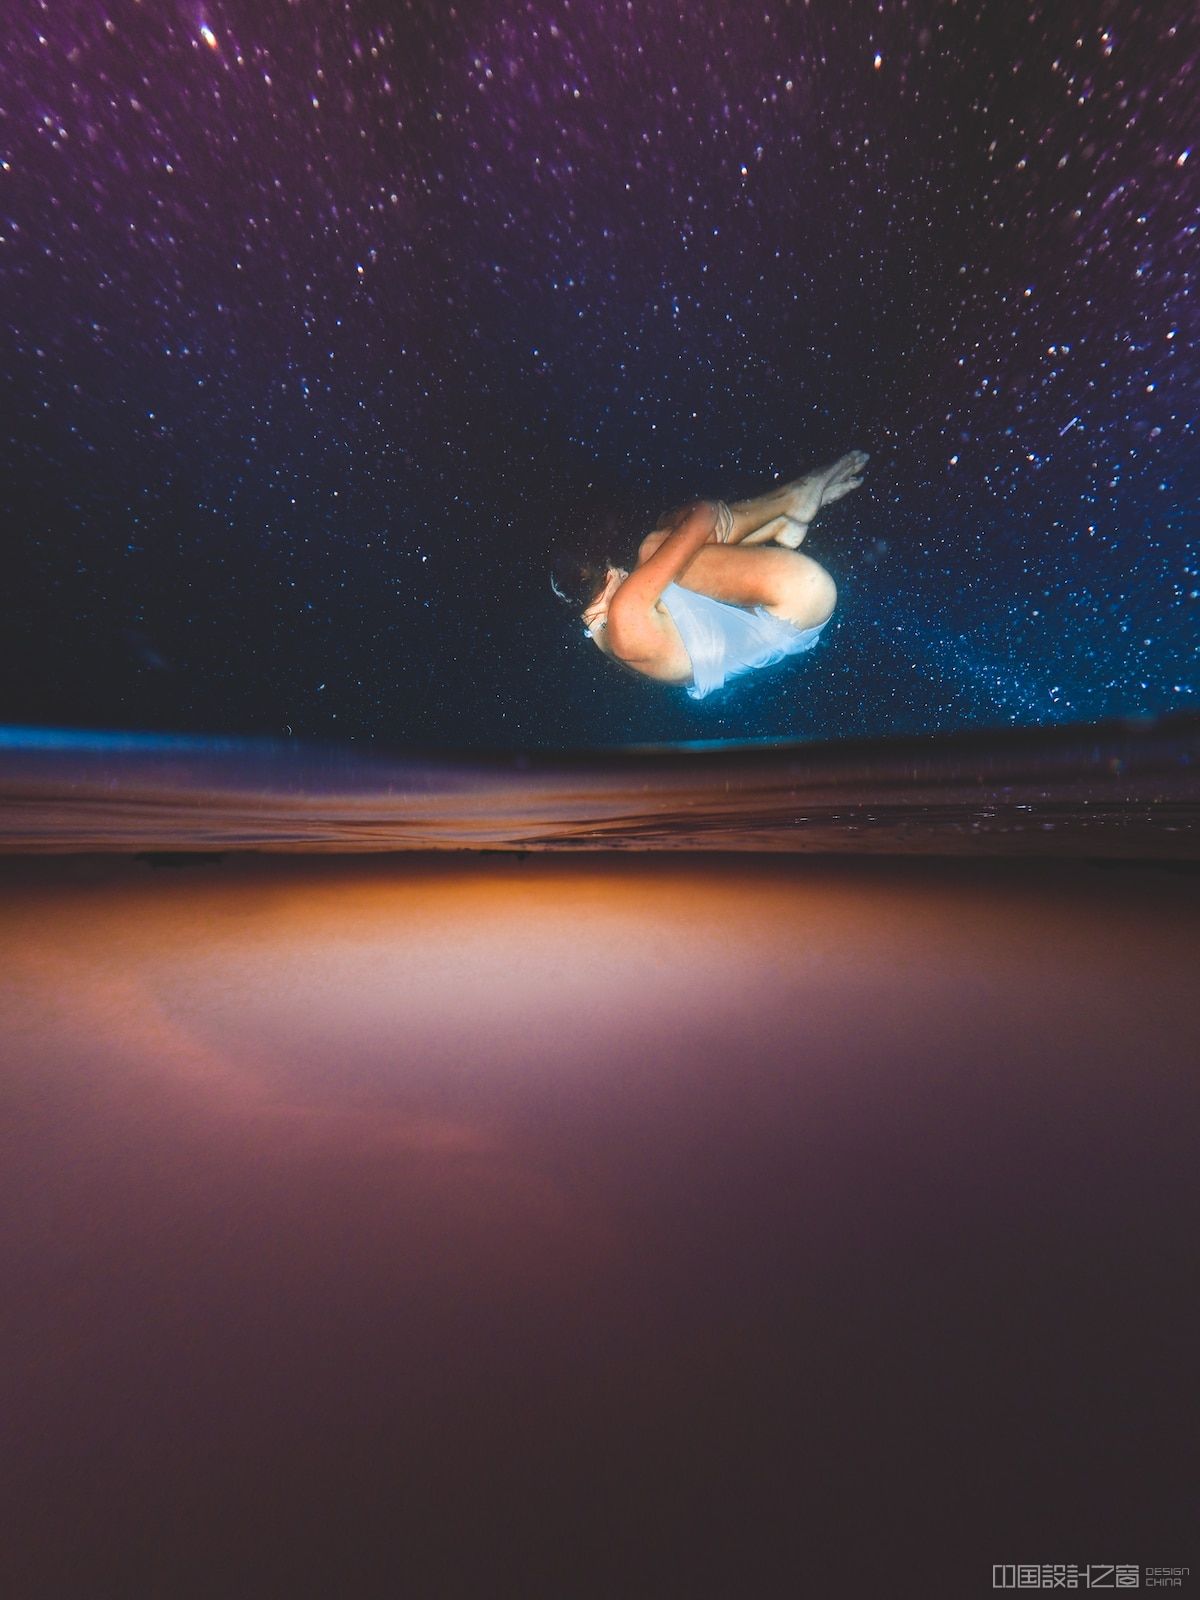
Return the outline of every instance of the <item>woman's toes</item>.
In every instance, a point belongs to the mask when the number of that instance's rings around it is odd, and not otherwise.
[[[827,505],[842,498],[857,488],[861,486],[862,479],[852,478],[845,481],[839,482],[828,487],[824,494],[822,504]]]

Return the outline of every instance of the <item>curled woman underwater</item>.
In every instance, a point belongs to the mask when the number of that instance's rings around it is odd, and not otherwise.
[[[700,700],[732,678],[811,649],[833,614],[838,593],[828,572],[798,548],[819,510],[860,486],[868,455],[857,451],[757,498],[728,505],[719,501],[699,501],[682,508],[641,542],[634,570],[566,557],[558,560],[550,583],[560,599],[581,606],[586,635],[611,659],[641,675],[687,689],[690,697]]]

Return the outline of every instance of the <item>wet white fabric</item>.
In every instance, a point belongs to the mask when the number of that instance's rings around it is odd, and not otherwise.
[[[661,601],[671,614],[691,660],[694,680],[686,691],[693,699],[702,699],[736,676],[812,649],[829,620],[813,628],[799,629],[768,612],[762,605],[750,610],[718,601],[707,595],[683,588],[672,581],[662,592]]]

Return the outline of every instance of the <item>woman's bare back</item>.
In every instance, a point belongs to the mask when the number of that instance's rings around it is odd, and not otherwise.
[[[637,659],[627,658],[614,649],[606,628],[600,630],[596,640],[602,651],[612,659],[639,674],[673,686],[682,686],[691,683],[693,674],[692,664],[680,634],[666,606],[661,600],[655,603],[654,618],[659,627],[647,631],[650,648],[649,653],[643,654],[646,644],[641,642]]]

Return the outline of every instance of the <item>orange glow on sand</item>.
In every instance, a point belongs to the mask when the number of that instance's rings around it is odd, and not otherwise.
[[[632,1561],[654,1591],[682,1571],[697,1592],[761,1592],[802,1533],[809,1571],[863,1585],[933,1538],[962,1573],[1048,1528],[1086,1560],[1120,1504],[1127,1537],[1174,1559],[1171,1418],[1184,1347],[1170,1344],[1197,1212],[1190,1135],[1197,1107],[1191,974],[1198,910],[1186,875],[1039,864],[643,859],[340,859],[231,861],[169,873],[122,860],[7,864],[0,931],[4,1068],[8,1435],[15,1454],[13,1584],[128,1586],[138,1559],[162,1593],[236,1567],[251,1587],[334,1579],[357,1550],[414,1583],[478,1593],[499,1546],[550,1592],[619,1592]],[[1162,1428],[1167,1438],[1150,1470],[1132,1442]],[[288,1539],[262,1540],[264,1495]]]

